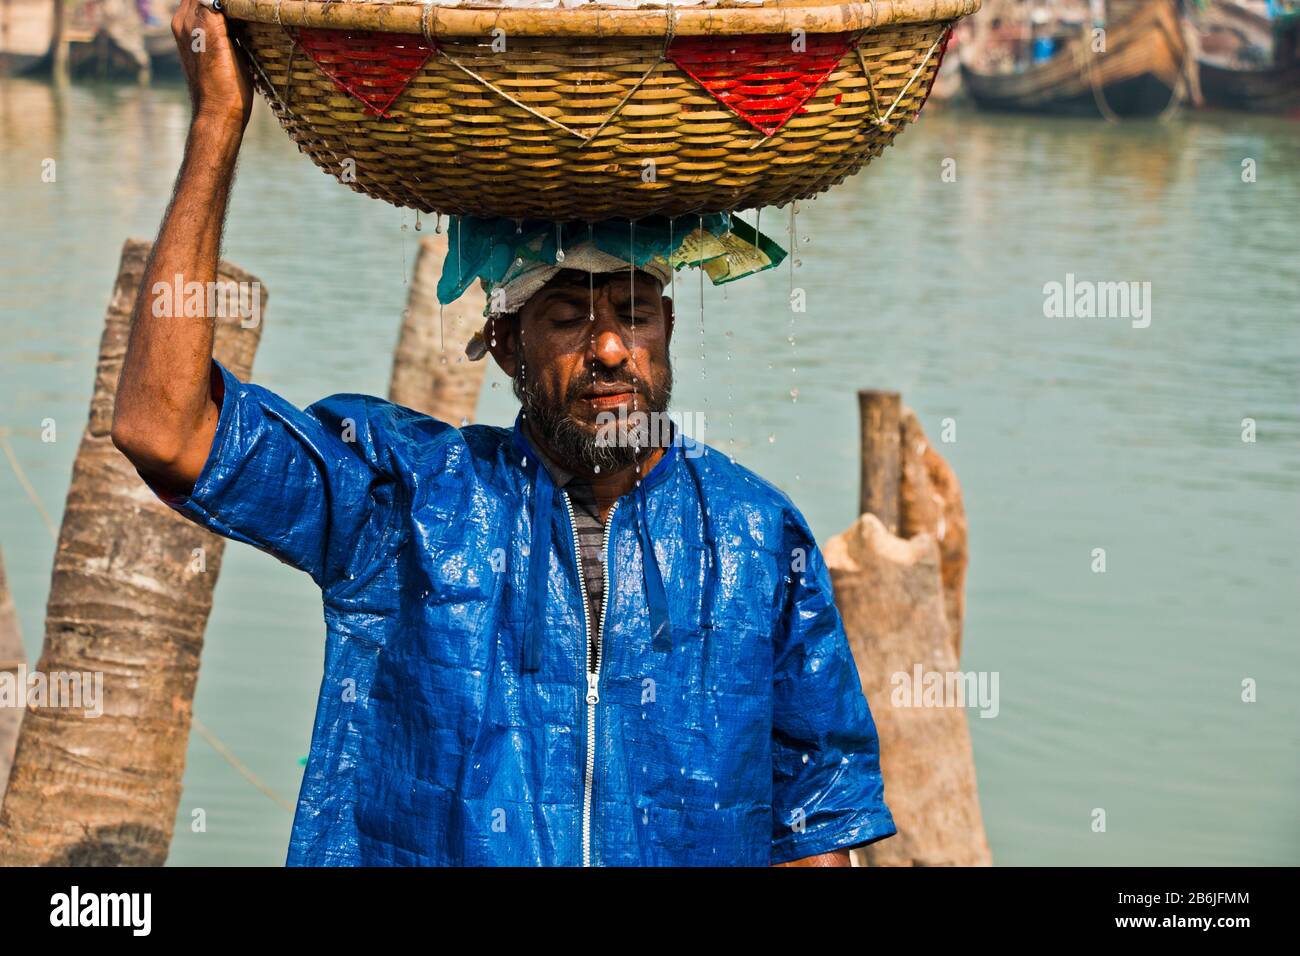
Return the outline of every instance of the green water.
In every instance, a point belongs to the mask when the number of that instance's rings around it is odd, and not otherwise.
[[[788,271],[706,293],[702,334],[695,282],[679,285],[676,407],[707,415],[707,438],[790,492],[823,541],[853,520],[857,493],[856,388],[899,388],[937,442],[944,419],[954,419],[957,441],[939,446],[962,480],[972,536],[963,668],[1000,673],[1000,714],[991,720],[970,714],[984,815],[995,861],[1006,864],[1300,863],[1300,673],[1297,539],[1300,529],[1299,124],[1267,119],[1189,116],[1169,125],[995,118],[933,110],[865,173],[802,208],[796,285],[808,291],[807,313],[791,316]],[[101,325],[123,238],[154,235],[180,158],[189,107],[180,88],[74,87],[60,98],[45,84],[0,80],[0,426],[57,523],[89,397]],[[248,133],[227,231],[226,256],[258,274],[271,293],[256,378],[301,405],[335,391],[384,392],[417,237],[412,216],[342,189],[303,158],[262,110]],[[229,547],[208,632],[195,711],[262,780],[296,797],[321,675],[323,624],[312,582],[251,548]],[[292,820],[195,736],[191,743],[171,862],[281,864]],[[37,656],[54,543],[6,462],[0,461],[0,537],[31,657]],[[1042,286],[1070,273],[1083,280],[1151,282],[1151,326],[1136,330],[1127,318],[1045,319]],[[508,424],[514,403],[499,377],[483,393],[481,420]],[[764,231],[784,232],[786,213],[766,210]],[[39,440],[44,418],[59,423],[57,442]],[[1092,549],[1106,549],[1107,573],[1092,573]],[[1258,681],[1258,702],[1240,701],[1245,678]],[[1092,832],[1092,808],[1106,809],[1106,833]],[[56,159],[57,182],[41,182],[43,159]],[[1240,440],[1245,417],[1257,421],[1258,441]],[[1242,183],[1242,159],[1255,160],[1258,181]],[[206,811],[207,832],[191,832],[194,809]],[[956,160],[956,182],[943,180],[944,159]]]

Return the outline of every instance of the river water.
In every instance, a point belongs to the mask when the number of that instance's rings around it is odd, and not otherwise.
[[[789,492],[823,541],[854,520],[857,496],[857,388],[899,388],[960,477],[972,530],[963,668],[999,674],[998,715],[969,712],[985,820],[996,863],[1013,864],[1294,864],[1300,861],[1300,650],[1297,538],[1300,531],[1300,239],[1300,123],[1209,115],[1123,124],[993,117],[933,109],[864,173],[801,208],[798,268],[705,292],[703,332],[696,283],[679,283],[675,407],[705,415],[708,439]],[[57,524],[89,398],[102,320],[123,238],[154,236],[180,157],[189,109],[182,88],[77,85],[61,95],[40,82],[0,80],[0,428]],[[255,378],[301,405],[337,391],[384,392],[416,243],[414,216],[344,190],[302,158],[260,105],[247,137],[227,229],[226,256],[258,275],[271,293]],[[296,797],[321,674],[323,622],[312,582],[252,548],[229,546],[208,631],[195,713],[272,789]],[[291,817],[193,735],[171,863],[282,863]],[[7,462],[0,463],[0,538],[31,658],[38,654],[54,544]],[[1045,318],[1045,283],[1149,282],[1149,318]],[[480,420],[509,424],[514,399],[498,374],[484,390]],[[789,216],[771,208],[760,225],[784,241]],[[804,314],[788,307],[792,283],[808,297]],[[40,441],[45,418],[59,423],[57,442]],[[42,182],[43,160],[55,159],[56,182]],[[1255,420],[1256,441],[1243,442],[1243,419]],[[1242,702],[1243,681],[1254,680],[1258,699]],[[1106,832],[1093,831],[1094,809],[1106,811]],[[1094,572],[1096,548],[1105,549],[1106,572]]]

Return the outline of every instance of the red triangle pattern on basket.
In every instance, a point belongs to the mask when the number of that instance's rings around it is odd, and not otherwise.
[[[731,37],[677,36],[669,44],[667,55],[671,61],[695,80],[720,102],[757,129],[770,136],[781,128],[813,96],[842,58],[858,41],[859,33],[852,31],[827,34],[806,34],[803,50],[794,50],[790,35],[744,35]]]
[[[362,102],[369,114],[387,116],[387,110],[435,50],[422,35],[300,27],[294,33],[295,42],[334,82],[338,88]]]

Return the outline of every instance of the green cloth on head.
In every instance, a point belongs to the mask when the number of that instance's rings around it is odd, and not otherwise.
[[[477,279],[482,280],[489,300],[485,315],[515,312],[524,299],[562,268],[574,268],[601,273],[634,266],[665,278],[684,266],[701,266],[716,285],[775,267],[787,256],[780,246],[728,212],[703,215],[691,214],[672,218],[657,216],[634,221],[609,220],[593,223],[451,217],[448,232],[448,251],[436,292],[441,303],[454,302]]]

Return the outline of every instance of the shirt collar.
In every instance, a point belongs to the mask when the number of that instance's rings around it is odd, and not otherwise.
[[[542,451],[541,444],[537,440],[529,422],[525,419],[522,424],[526,437],[534,452],[547,470],[556,488],[564,487],[574,480],[576,476],[556,463]]]

